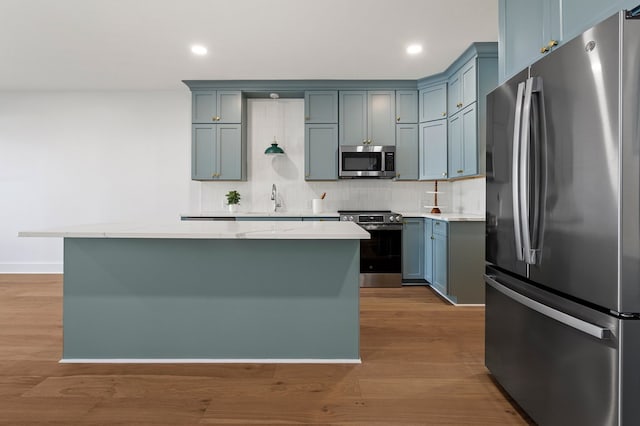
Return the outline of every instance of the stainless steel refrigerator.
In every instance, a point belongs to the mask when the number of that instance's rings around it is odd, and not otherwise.
[[[622,12],[604,21],[550,53],[490,93],[487,99],[487,140],[486,339],[485,362],[493,377],[536,422],[543,425],[640,425],[640,21]]]

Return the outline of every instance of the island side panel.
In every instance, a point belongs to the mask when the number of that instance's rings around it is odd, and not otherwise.
[[[64,251],[63,359],[85,359],[359,359],[359,240],[247,240],[65,238]]]

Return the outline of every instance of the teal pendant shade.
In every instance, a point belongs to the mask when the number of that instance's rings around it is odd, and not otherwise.
[[[275,138],[274,136],[274,141],[272,142],[270,147],[269,147],[265,150],[265,154],[269,155],[276,154],[284,154],[284,153],[283,149],[279,147]]]

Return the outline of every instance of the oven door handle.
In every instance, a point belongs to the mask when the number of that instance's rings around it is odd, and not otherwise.
[[[379,224],[360,224],[361,227],[366,230],[385,231],[403,230],[402,229],[402,225],[400,224],[395,224],[391,225],[387,224],[383,225]]]

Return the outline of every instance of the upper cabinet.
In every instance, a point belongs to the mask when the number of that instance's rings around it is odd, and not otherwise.
[[[379,90],[381,91],[339,91],[339,140],[341,145],[395,145],[395,134],[396,112],[395,91]]]
[[[196,124],[215,123],[241,123],[242,113],[242,96],[240,91],[208,91],[194,91],[192,94],[192,123]]]
[[[500,59],[499,80],[503,82],[558,46],[580,34],[587,29],[621,9],[636,7],[638,0],[539,0],[535,1],[527,0],[499,0],[499,55]]]
[[[317,124],[338,123],[338,91],[307,91],[305,94],[305,124]]]
[[[414,90],[406,90],[404,91],[396,91],[395,97],[396,103],[396,123],[401,124],[418,123],[418,92]]]
[[[444,82],[424,88],[419,91],[419,122],[425,122],[442,119],[446,119],[447,115],[447,83]]]
[[[477,98],[477,92],[476,59],[474,58],[467,63],[449,79],[448,86],[448,109],[450,117],[467,106],[475,102]]]

